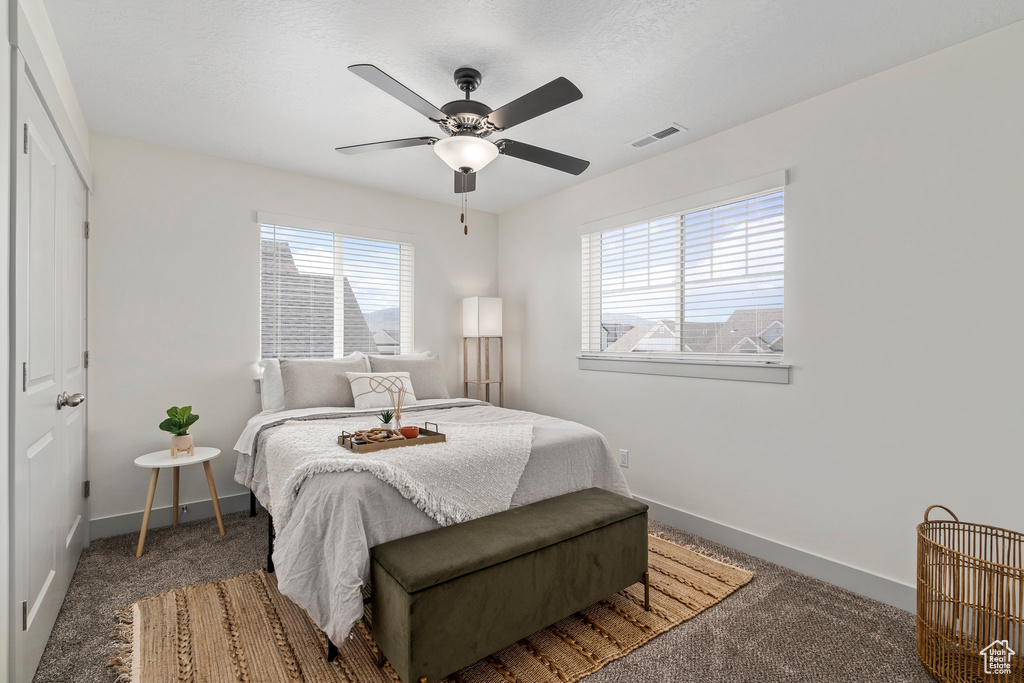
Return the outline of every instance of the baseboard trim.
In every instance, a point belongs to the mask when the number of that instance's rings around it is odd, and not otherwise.
[[[144,513],[140,511],[90,520],[89,531],[91,540],[130,533],[139,533]],[[179,514],[179,524],[215,516],[211,500],[181,503],[188,506],[188,511],[185,515]],[[222,514],[228,514],[249,509],[249,495],[244,493],[218,498]],[[172,522],[172,506],[152,509],[148,529],[170,526]]]
[[[890,579],[802,550],[686,512],[658,502],[635,496],[638,500],[650,506],[650,516],[655,520],[750,554],[904,610],[914,612],[916,608],[916,587]]]

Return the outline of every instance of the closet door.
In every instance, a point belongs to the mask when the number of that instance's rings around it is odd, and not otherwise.
[[[87,295],[87,256],[85,230],[87,215],[87,192],[69,158],[65,156],[67,171],[63,210],[58,219],[58,229],[65,236],[63,248],[63,281],[62,288],[63,327],[61,334],[63,357],[60,367],[63,374],[62,393],[67,393],[71,403],[81,402],[76,405],[65,405],[58,413],[62,431],[62,500],[59,536],[65,571],[69,582],[87,539],[87,516],[84,482],[87,478],[86,456],[87,452],[86,407],[85,397],[88,393],[85,360],[87,340],[86,313]]]
[[[84,231],[85,191],[37,92],[22,69],[17,85],[15,192],[15,222],[12,307],[14,362],[12,370],[14,423],[12,514],[13,526],[13,590],[16,609],[14,660],[16,681],[30,682],[58,613],[85,540],[85,513],[83,483],[85,468],[85,385],[84,354],[86,289]]]

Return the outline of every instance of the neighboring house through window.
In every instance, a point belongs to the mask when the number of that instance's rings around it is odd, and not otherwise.
[[[774,190],[583,235],[583,356],[782,362],[784,332],[784,191]]]
[[[357,351],[370,354],[391,355],[412,352],[413,273],[413,245],[338,233],[334,231],[261,223],[261,358],[335,358]]]

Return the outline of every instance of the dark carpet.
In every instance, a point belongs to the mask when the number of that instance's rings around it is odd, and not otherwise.
[[[656,522],[651,528],[680,544],[695,544],[733,560],[758,573],[752,582],[718,604],[585,679],[589,683],[661,681],[797,683],[801,682],[862,683],[932,682],[915,654],[915,620],[911,614]],[[96,541],[84,552],[36,676],[35,683],[110,683],[114,677],[105,669],[116,607],[178,587],[228,578],[262,566],[266,551],[266,516],[262,513],[252,520],[243,512],[224,517],[227,535],[219,537],[214,519],[192,522],[176,528],[155,529],[147,534],[145,555],[135,559],[136,533]]]

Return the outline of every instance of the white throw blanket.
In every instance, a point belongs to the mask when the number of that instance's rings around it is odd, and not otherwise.
[[[337,445],[337,438],[342,432],[368,428],[371,424],[361,420],[327,420],[322,423],[286,423],[268,438],[268,445],[273,447],[274,457],[267,460],[267,474],[275,529],[283,529],[291,516],[299,490],[304,482],[313,475],[327,472],[366,471],[393,487],[443,527],[509,509],[514,494],[531,453],[533,426],[531,422],[499,422],[479,424],[443,424],[438,427],[446,436],[447,442],[412,446],[358,454]]]

